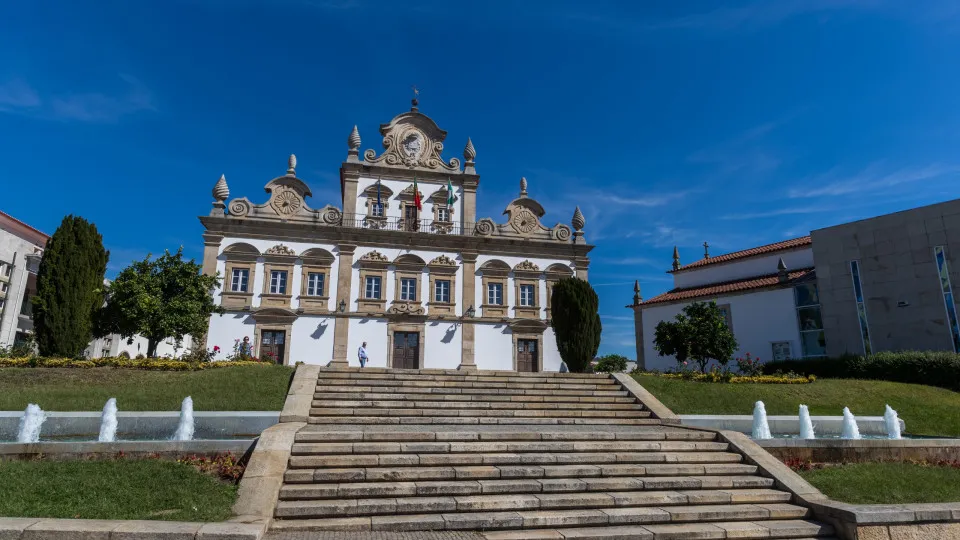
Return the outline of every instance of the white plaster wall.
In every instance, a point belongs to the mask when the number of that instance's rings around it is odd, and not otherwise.
[[[793,288],[786,288],[731,296],[698,299],[698,301],[714,301],[720,304],[730,304],[734,334],[739,346],[733,357],[742,356],[748,352],[766,362],[772,359],[772,342],[790,341],[793,357],[801,357],[800,340]],[[643,310],[643,328],[644,356],[647,369],[663,370],[676,368],[675,357],[661,357],[654,348],[655,327],[660,321],[672,320],[688,303],[648,307]],[[735,363],[731,361],[729,367],[735,369]],[[689,367],[696,367],[692,361]]]
[[[291,365],[301,361],[307,364],[327,365],[333,359],[333,342],[335,319],[329,316],[309,315],[302,315],[292,323],[292,337],[288,337],[288,345],[290,349],[289,361]]]
[[[222,278],[222,284],[214,291],[215,300],[219,304],[221,300],[221,293],[231,277],[225,275],[226,257],[223,253],[226,248],[235,243],[246,243],[251,245],[262,253],[281,242],[274,240],[257,239],[234,237],[225,237],[221,243],[216,267]],[[294,265],[292,275],[288,276],[288,291],[292,293],[291,306],[294,310],[298,308],[302,281],[302,261],[298,258]],[[264,289],[265,278],[263,258],[259,258],[255,270],[255,274],[251,287],[253,293],[252,306],[255,308],[260,306],[260,295]],[[335,244],[323,243],[289,242],[283,241],[284,245],[294,250],[298,255],[309,249],[319,248],[329,251],[335,258],[340,256]],[[327,309],[333,311],[339,299],[335,298],[338,275],[338,264],[335,259],[330,269],[326,285],[329,298]]]
[[[548,328],[544,331],[543,338],[543,349],[542,353],[543,363],[542,371],[548,371],[555,372],[559,371],[562,360],[557,346],[555,334],[553,328]]]
[[[809,247],[801,249],[776,253],[770,255],[755,257],[728,263],[719,263],[692,270],[674,274],[674,286],[678,288],[684,288],[776,273],[780,256],[789,270],[814,267],[813,250]]]
[[[28,275],[26,255],[34,253],[35,249],[39,247],[31,242],[5,229],[0,229],[0,261],[13,267],[9,280],[3,308],[0,312],[0,346],[8,346],[13,345],[18,328],[18,320],[25,293]]]
[[[181,342],[180,346],[178,347],[175,340],[171,338],[166,339],[158,344],[156,353],[157,357],[172,357],[177,358],[190,351],[192,344],[192,337],[187,334]],[[118,356],[121,352],[125,352],[133,359],[140,354],[146,355],[148,348],[148,339],[138,335],[132,338],[132,342],[128,344],[128,340],[117,335],[114,341],[119,343],[117,351]]]
[[[475,325],[475,362],[479,370],[513,370],[513,343],[512,332],[506,324],[489,324],[481,323]]]
[[[426,347],[424,351],[424,368],[457,369],[461,363],[462,349],[462,326],[452,321],[427,321],[425,328],[425,337]]]
[[[232,354],[235,340],[248,336],[253,344],[257,338],[255,331],[255,322],[248,312],[228,312],[221,315],[212,315],[207,336],[207,350],[211,349],[215,346],[219,346],[221,351],[214,359],[221,360]]]
[[[573,272],[574,264],[572,260],[521,257],[513,256],[479,255],[476,262],[475,289],[475,306],[479,306],[485,303],[485,296],[486,292],[483,288],[481,266],[491,260],[501,260],[512,268],[521,262],[528,260],[534,263],[542,270],[554,264],[559,263],[568,266]],[[507,290],[505,292],[505,299],[510,309],[509,314],[513,317],[517,301],[516,296],[516,290],[513,271],[508,274]],[[541,319],[546,319],[546,281],[541,277],[539,285],[539,299],[540,315]]]
[[[413,184],[411,180],[394,180],[386,178],[380,178],[381,187],[386,187],[393,191],[393,196],[388,198],[383,194],[382,199],[387,202],[386,215],[390,218],[401,218],[401,214],[399,197],[400,192]],[[423,195],[423,209],[421,213],[421,219],[433,219],[433,212],[432,203],[429,199],[437,191],[446,187],[446,180],[442,184],[430,183],[418,179],[417,185],[418,189]],[[378,179],[370,177],[362,177],[358,178],[357,214],[367,214],[367,197],[363,193],[368,187],[376,184]],[[458,180],[453,174],[450,178],[453,185],[456,199],[454,206],[453,221],[462,222],[462,186],[458,185]]]
[[[440,255],[445,255],[461,263],[458,253],[417,249],[386,248],[363,246],[359,246],[355,252],[352,272],[350,300],[348,299],[348,310],[357,311],[356,299],[360,298],[363,292],[363,284],[360,278],[360,269],[358,261],[364,255],[372,251],[377,251],[393,261],[401,255],[410,254],[418,256],[427,263]],[[386,281],[383,285],[384,297],[387,301],[388,310],[396,294],[396,282],[395,267],[391,263],[387,270]],[[430,288],[429,273],[426,269],[420,275],[419,301],[424,304],[432,299],[433,292]],[[462,289],[463,271],[462,266],[458,266],[456,277],[456,283],[454,300],[457,304],[456,309],[456,315],[461,315],[464,309],[459,300],[462,295]]]
[[[383,319],[363,319],[350,319],[347,359],[350,366],[359,367],[358,350],[363,342],[367,341],[368,367],[387,367],[387,321]]]

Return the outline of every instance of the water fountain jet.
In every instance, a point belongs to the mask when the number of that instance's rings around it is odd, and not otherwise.
[[[756,440],[765,439],[771,439],[772,437],[769,427],[764,403],[761,401],[757,401],[753,413],[753,421],[752,438]]]
[[[37,404],[28,404],[20,421],[19,426],[17,440],[18,443],[35,443],[39,442],[40,435],[42,424],[47,419],[42,409]]]
[[[888,405],[886,405],[884,419],[889,439],[902,439],[898,414],[898,413]]]
[[[175,441],[188,441],[192,440],[194,434],[193,399],[188,395],[182,402],[178,427],[172,439]]]
[[[808,406],[804,405],[800,405],[799,408],[800,436],[801,439],[814,439],[816,438],[812,422],[809,413]]]
[[[116,398],[109,398],[104,407],[101,418],[101,422],[98,440],[100,442],[115,442],[116,434],[118,424],[117,415],[117,405]]]
[[[841,439],[862,439],[854,416],[848,408],[844,406],[843,413],[843,421]]]

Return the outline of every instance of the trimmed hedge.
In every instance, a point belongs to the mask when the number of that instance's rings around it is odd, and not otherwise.
[[[769,362],[762,367],[765,374],[772,374],[778,371],[786,373],[792,372],[804,375],[814,375],[823,378],[878,380],[934,386],[960,392],[960,354],[940,351],[903,351],[901,352],[880,352],[867,357],[848,355],[837,358],[823,358]]]
[[[269,362],[237,361],[189,362],[175,359],[131,359],[119,357],[108,357],[82,360],[63,358],[19,357],[17,358],[0,358],[0,368],[8,367],[27,368],[76,368],[81,369],[101,367],[109,367],[135,369],[163,371],[195,371],[216,368],[257,365],[266,366],[275,364]]]

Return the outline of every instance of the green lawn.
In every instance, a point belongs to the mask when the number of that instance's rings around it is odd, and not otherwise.
[[[193,467],[170,461],[152,460],[112,460],[108,461],[10,461],[0,462],[0,516],[100,519],[146,519],[184,521],[223,521],[231,516],[231,508],[236,498],[236,486],[224,483],[210,476],[199,473]]]
[[[956,502],[960,501],[960,468],[926,466],[904,463],[861,463],[800,472],[803,477],[826,495],[836,500],[853,504],[894,504]]]
[[[638,376],[637,381],[677,414],[751,414],[756,401],[763,401],[769,415],[797,415],[799,404],[808,405],[812,415],[841,416],[843,407],[848,406],[854,415],[871,416],[883,416],[885,403],[894,408],[906,424],[908,433],[917,435],[960,436],[960,393],[935,387],[878,381],[820,379],[810,384],[731,384],[694,382],[651,376]]]
[[[72,369],[68,368],[0,368],[0,410],[22,410],[30,403],[37,403],[43,410],[58,411],[100,411],[108,398],[116,397],[120,411],[178,411],[183,397],[192,396],[197,411],[240,410],[278,411],[282,409],[294,368],[284,366],[243,366],[211,369],[199,371],[155,371],[115,368]]]

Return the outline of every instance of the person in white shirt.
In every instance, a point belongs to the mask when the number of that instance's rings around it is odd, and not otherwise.
[[[364,341],[358,351],[358,355],[361,368],[365,367],[368,357],[366,350],[367,343]]]

